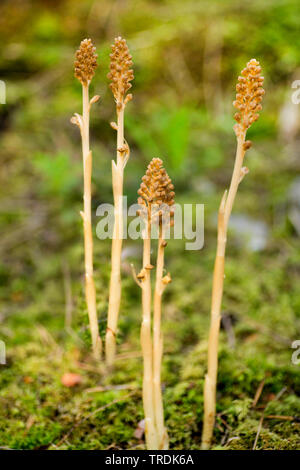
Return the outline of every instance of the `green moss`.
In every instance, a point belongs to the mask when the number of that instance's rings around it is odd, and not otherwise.
[[[288,146],[278,132],[278,116],[289,97],[288,83],[292,83],[300,56],[297,0],[273,2],[253,0],[240,10],[234,1],[194,1],[168,0],[157,2],[127,0],[116,20],[132,48],[135,69],[134,98],[126,111],[126,138],[131,148],[124,187],[130,203],[136,202],[136,192],[146,165],[153,156],[162,157],[174,182],[178,203],[205,203],[205,245],[200,252],[186,251],[182,240],[170,240],[166,252],[166,266],[174,279],[165,292],[163,309],[164,351],[162,375],[165,415],[171,449],[200,449],[203,409],[203,386],[206,367],[212,273],[216,246],[216,215],[222,193],[230,181],[235,145],[231,107],[235,78],[248,59],[254,55],[261,60],[266,78],[266,94],[261,118],[248,134],[254,144],[246,158],[250,173],[241,186],[233,211],[262,220],[269,226],[269,237],[265,249],[257,253],[248,252],[240,236],[232,230],[229,234],[222,310],[233,319],[235,346],[233,350],[223,329],[220,336],[217,414],[213,445],[215,449],[252,449],[263,413],[264,418],[257,442],[257,449],[299,449],[300,383],[299,365],[291,364],[292,341],[299,339],[300,295],[299,240],[287,216],[290,205],[288,190],[299,170],[296,140]],[[79,212],[82,207],[82,172],[80,133],[69,124],[70,115],[80,111],[80,86],[72,77],[72,63],[74,51],[85,32],[82,25],[89,24],[99,53],[100,66],[90,90],[103,97],[91,115],[91,137],[93,153],[93,215],[98,204],[112,201],[110,160],[115,151],[115,134],[107,123],[116,116],[112,96],[106,92],[109,45],[113,24],[100,14],[100,23],[95,27],[98,11],[97,2],[85,1],[75,14],[69,1],[60,0],[58,9],[45,8],[43,2],[31,2],[23,9],[11,8],[6,1],[0,5],[3,21],[0,37],[7,46],[0,51],[1,78],[7,82],[7,105],[1,107],[1,182],[0,337],[7,345],[7,365],[0,365],[0,448],[41,449],[144,449],[144,440],[134,438],[134,432],[143,416],[141,389],[143,369],[139,337],[141,319],[140,290],[131,279],[130,263],[141,266],[141,241],[124,240],[123,288],[118,337],[118,355],[115,369],[109,373],[91,358],[87,311],[84,298],[82,224]],[[98,240],[94,235],[95,273],[100,332],[105,337],[109,277],[110,241]],[[218,108],[219,98],[213,103],[203,59],[212,33],[223,32],[214,44],[222,44],[222,60],[211,61],[212,88],[220,82],[225,113]],[[64,329],[65,303],[65,266],[69,267],[73,304],[71,332]],[[71,389],[62,385],[61,378],[66,371],[81,374],[82,382]],[[251,406],[258,387],[266,379],[257,407]],[[240,37],[248,37],[240,48]],[[181,71],[174,74],[172,63]],[[288,422],[279,416],[293,417]]]

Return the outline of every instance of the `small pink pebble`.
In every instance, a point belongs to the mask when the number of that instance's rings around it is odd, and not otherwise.
[[[82,378],[79,374],[67,372],[62,376],[61,381],[62,384],[67,387],[72,387],[82,382]]]

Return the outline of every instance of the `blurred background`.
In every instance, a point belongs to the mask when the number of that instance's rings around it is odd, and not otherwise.
[[[141,265],[141,241],[125,241],[123,256],[123,296],[120,316],[119,355],[114,374],[108,374],[89,357],[89,338],[83,288],[83,255],[81,211],[82,201],[82,175],[81,144],[78,129],[69,122],[72,114],[81,110],[81,87],[73,75],[74,54],[82,38],[91,37],[97,48],[99,65],[90,92],[101,95],[101,101],[93,106],[91,118],[91,147],[93,151],[93,213],[102,202],[112,202],[111,161],[115,154],[115,133],[108,124],[115,119],[115,107],[108,83],[109,53],[114,37],[121,35],[127,40],[134,62],[133,100],[126,108],[125,135],[132,152],[126,169],[125,188],[129,204],[136,202],[136,193],[147,164],[154,157],[162,158],[175,186],[177,203],[205,203],[205,245],[201,251],[185,251],[183,240],[170,241],[166,251],[166,266],[173,278],[164,298],[165,351],[163,373],[165,412],[171,448],[200,448],[203,404],[202,391],[205,370],[212,273],[215,252],[217,209],[224,190],[229,185],[234,161],[233,102],[238,73],[253,56],[261,62],[266,93],[260,118],[248,133],[254,145],[245,158],[250,171],[240,187],[231,220],[223,304],[223,331],[221,337],[217,420],[214,446],[226,449],[299,449],[300,382],[298,365],[291,364],[292,342],[300,338],[300,176],[299,172],[300,106],[292,103],[292,82],[300,78],[300,16],[298,0],[246,0],[242,2],[209,0],[83,0],[2,0],[0,7],[0,79],[6,83],[6,104],[0,105],[0,286],[0,339],[7,344],[7,364],[0,367],[0,444],[1,448],[70,449],[144,448],[139,423],[143,416],[141,401],[142,364],[139,345],[140,293],[131,276],[129,264]],[[109,276],[110,240],[100,241],[95,236],[94,245],[100,331],[105,332]],[[65,383],[65,373],[74,374],[76,384]],[[258,433],[262,412],[266,417]]]

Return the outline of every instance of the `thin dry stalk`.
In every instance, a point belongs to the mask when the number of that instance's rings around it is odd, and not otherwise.
[[[247,130],[259,117],[258,113],[261,109],[261,103],[264,92],[262,86],[264,78],[260,76],[261,68],[256,60],[250,60],[238,79],[236,100],[233,104],[240,111],[235,114],[235,119],[237,123],[234,128],[237,139],[237,148],[234,168],[229,191],[225,191],[219,208],[218,225],[218,234],[217,249],[214,269],[212,295],[211,314],[211,320],[208,349],[208,369],[205,377],[204,392],[204,419],[202,439],[202,449],[206,450],[210,448],[215,418],[216,402],[216,393],[218,362],[218,345],[223,291],[225,255],[228,225],[233,205],[240,182],[248,172],[247,168],[243,166],[243,162],[246,151],[251,147],[251,141],[245,141]]]
[[[156,269],[156,278],[154,298],[154,309],[153,332],[153,376],[154,398],[155,413],[159,450],[167,450],[169,442],[167,431],[164,424],[164,419],[163,404],[161,386],[161,367],[163,352],[163,337],[161,329],[161,312],[162,296],[167,284],[171,282],[171,278],[169,274],[163,277],[164,263],[164,251],[167,244],[163,237],[163,231],[161,226],[160,229],[158,247]]]
[[[142,349],[144,367],[143,370],[143,403],[145,419],[145,432],[146,446],[148,450],[154,450],[158,448],[155,421],[154,403],[153,392],[153,367],[152,346],[151,323],[151,271],[153,267],[150,262],[151,260],[151,203],[146,212],[145,222],[146,226],[143,232],[143,268],[137,276],[133,267],[134,279],[142,291],[142,320],[140,336]]]
[[[143,313],[141,329],[141,342],[144,361],[143,388],[143,399],[145,418],[145,431],[147,450],[154,450],[158,448],[155,418],[153,390],[153,364],[152,347],[151,324],[151,272],[152,266],[150,262],[151,244],[150,234],[151,232],[151,224],[150,219],[146,230],[147,232],[143,242],[143,268],[138,277],[141,281],[142,295],[142,307]]]
[[[93,244],[91,218],[91,186],[92,164],[92,153],[90,149],[89,134],[89,122],[91,105],[99,100],[100,96],[95,96],[89,101],[89,85],[94,75],[97,64],[97,56],[95,52],[95,48],[90,39],[86,39],[81,42],[79,50],[76,52],[75,69],[75,77],[79,80],[82,85],[83,109],[82,115],[75,114],[70,121],[79,127],[81,133],[83,160],[84,190],[83,201],[84,199],[84,210],[80,213],[83,220],[84,234],[85,274],[85,290],[89,321],[92,340],[93,354],[96,359],[100,359],[102,351],[102,344],[99,332],[96,305],[96,294],[93,273]]]
[[[170,217],[174,212],[168,208],[174,204],[174,188],[164,168],[160,159],[155,158],[151,162],[138,192],[140,196],[138,200],[141,209],[140,213],[146,224],[144,244],[143,268],[136,278],[137,283],[142,289],[142,295],[143,317],[141,331],[141,340],[144,362],[143,400],[146,425],[145,429],[147,450],[168,449],[168,436],[164,425],[163,406],[161,390],[161,365],[163,349],[161,327],[161,301],[163,290],[171,280],[169,275],[163,277],[164,261],[164,250],[166,243],[163,238],[164,216],[167,211],[167,223],[170,223]],[[158,224],[159,228],[159,242],[157,258],[156,284],[155,288],[154,305],[153,343],[152,347],[151,322],[151,287],[150,272],[153,267],[150,263],[151,227],[153,223]]]
[[[106,336],[106,361],[108,365],[112,365],[114,361],[116,350],[116,336],[121,297],[121,259],[123,232],[123,190],[124,170],[129,157],[129,148],[124,138],[124,113],[126,104],[132,99],[132,95],[127,93],[131,86],[130,80],[133,81],[132,58],[125,40],[118,36],[112,46],[110,69],[108,76],[111,81],[110,85],[116,102],[117,119],[117,123],[111,123],[112,127],[117,131],[117,160],[112,162],[112,179],[114,203],[114,228],[111,253],[111,270],[107,327]]]

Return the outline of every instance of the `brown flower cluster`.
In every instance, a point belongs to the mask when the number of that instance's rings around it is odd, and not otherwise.
[[[97,66],[97,58],[96,49],[92,43],[91,39],[84,39],[81,43],[79,48],[76,52],[74,66],[74,74],[77,79],[84,85],[88,85],[95,73]]]
[[[157,158],[153,158],[147,168],[146,174],[142,177],[142,182],[138,191],[139,196],[138,203],[142,208],[141,213],[140,211],[141,216],[150,217],[152,222],[161,222],[164,215],[169,215],[169,219],[172,219],[174,215],[174,210],[170,207],[174,205],[174,198],[175,194],[174,190],[174,186],[164,167],[161,159]]]
[[[119,108],[123,105],[124,99],[127,92],[132,86],[130,82],[134,79],[133,71],[131,68],[133,64],[131,56],[125,39],[119,37],[115,38],[115,42],[112,46],[112,52],[110,55],[111,60],[110,63],[110,71],[107,76],[111,81],[110,87],[112,91]],[[132,98],[131,94],[126,97],[127,102]]]
[[[251,125],[254,122],[259,118],[259,112],[262,108],[261,104],[262,98],[265,92],[262,87],[264,79],[261,75],[261,68],[258,61],[255,59],[251,59],[247,64],[247,66],[242,70],[241,74],[238,78],[238,83],[236,86],[236,99],[233,103],[234,107],[239,111],[235,114],[234,118],[237,122],[234,128],[237,135],[241,132],[245,132]]]

